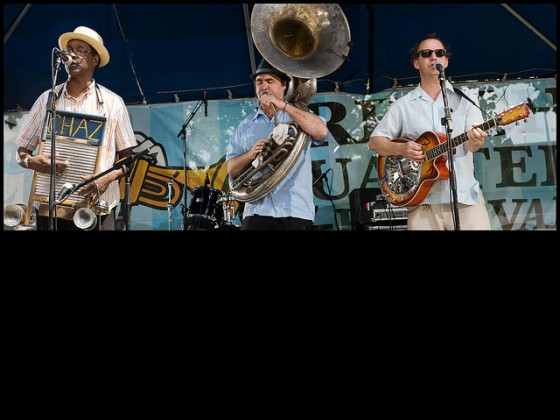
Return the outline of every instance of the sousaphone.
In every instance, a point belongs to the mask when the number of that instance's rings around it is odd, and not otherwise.
[[[251,15],[251,32],[254,44],[264,59],[276,68],[290,76],[291,80],[285,100],[302,109],[306,109],[316,92],[316,79],[332,73],[346,61],[351,47],[349,26],[346,17],[338,4],[255,4]],[[285,130],[279,130],[286,134],[279,140],[278,132],[270,135],[269,144],[246,171],[234,179],[229,180],[231,193],[237,201],[246,202],[255,201],[265,196],[285,177],[292,168],[306,145],[307,134],[295,125],[291,125]]]

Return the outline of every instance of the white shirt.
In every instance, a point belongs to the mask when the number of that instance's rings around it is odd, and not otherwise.
[[[441,92],[435,101],[421,88],[419,84],[415,89],[399,99],[391,105],[381,121],[373,131],[372,136],[382,136],[392,139],[400,138],[412,140],[417,140],[426,130],[445,134],[446,130],[442,119],[445,115],[443,97]],[[466,149],[464,143],[456,148],[456,152],[453,156],[457,183],[457,202],[470,205],[477,203],[480,190],[480,185],[474,176],[474,169],[473,154]],[[451,137],[454,138],[471,129],[473,123],[483,123],[481,110],[460,95],[453,91],[453,87],[450,82],[446,81],[446,90],[449,108],[453,111],[451,115]],[[451,203],[450,179],[440,180],[434,183],[422,204],[436,204]],[[471,98],[477,103],[476,98]]]

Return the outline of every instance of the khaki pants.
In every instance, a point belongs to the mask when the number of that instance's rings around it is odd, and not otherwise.
[[[409,208],[407,226],[407,230],[455,230],[455,224],[453,220],[453,212],[450,204],[440,204],[424,205],[422,204],[413,208]],[[471,205],[458,204],[458,226],[459,230],[491,230],[491,225],[482,194],[479,197],[479,203]]]

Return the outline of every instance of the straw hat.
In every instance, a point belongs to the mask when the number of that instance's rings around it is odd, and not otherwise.
[[[62,34],[59,38],[59,49],[65,50],[69,41],[73,39],[77,39],[85,42],[92,46],[98,53],[100,58],[99,67],[105,66],[110,61],[110,56],[108,51],[103,44],[103,39],[96,31],[84,26],[79,26],[72,32]]]

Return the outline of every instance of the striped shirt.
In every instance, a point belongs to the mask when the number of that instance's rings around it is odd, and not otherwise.
[[[56,99],[55,109],[60,110],[102,116],[106,117],[106,128],[98,159],[99,173],[106,171],[114,165],[117,151],[136,146],[137,144],[128,112],[123,100],[119,95],[93,81],[84,95],[78,101],[67,94],[66,82],[55,87]],[[43,127],[47,112],[46,108],[50,90],[47,90],[39,96],[32,107],[19,133],[18,146],[34,151],[40,144]],[[105,200],[108,204],[108,209],[111,210],[120,203],[120,194],[119,181],[115,180],[109,186],[106,192],[101,195],[101,200]],[[36,201],[35,206],[39,206]]]

